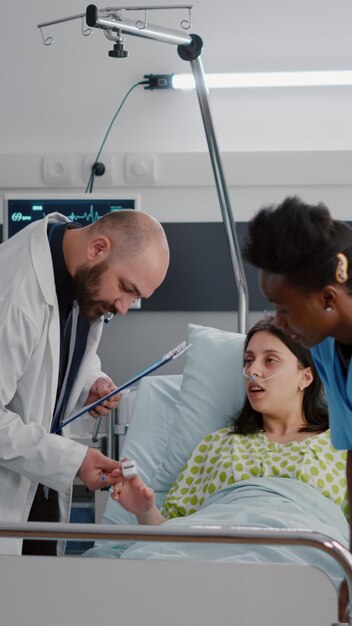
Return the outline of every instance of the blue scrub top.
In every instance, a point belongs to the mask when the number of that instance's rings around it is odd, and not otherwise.
[[[318,371],[323,382],[328,402],[329,410],[329,420],[331,439],[333,445],[336,449],[347,450],[352,450],[352,367],[350,362],[346,377],[344,374],[334,339],[329,337],[312,348],[311,352]]]

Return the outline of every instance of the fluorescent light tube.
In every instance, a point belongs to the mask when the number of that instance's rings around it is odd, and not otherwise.
[[[283,72],[227,73],[205,74],[205,81],[209,89],[216,88],[256,88],[289,87],[342,86],[352,85],[352,70],[338,70],[334,71],[295,71]],[[175,89],[195,89],[195,84],[193,74],[174,74],[172,77],[172,87]]]

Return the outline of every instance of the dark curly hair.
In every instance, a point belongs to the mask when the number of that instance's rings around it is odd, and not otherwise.
[[[274,324],[272,315],[256,323],[249,331],[246,337],[244,347],[244,352],[246,351],[248,344],[254,334],[260,331],[265,331],[279,338],[296,357],[298,362],[298,366],[303,369],[309,367],[311,368],[313,375],[313,380],[309,386],[304,389],[303,396],[303,414],[306,425],[299,431],[306,432],[323,432],[329,428],[328,417],[328,410],[322,384],[309,350],[293,340]],[[242,434],[246,435],[255,433],[259,431],[263,428],[263,421],[262,414],[252,408],[247,397],[239,414],[234,417],[232,426],[231,433]]]
[[[350,269],[352,265],[352,230],[346,223],[333,219],[327,207],[323,204],[313,205],[306,204],[297,197],[288,197],[279,205],[262,208],[249,222],[248,231],[242,250],[244,259],[253,265],[263,270],[284,275],[292,285],[308,292],[319,291],[328,284],[333,284],[337,281],[335,277],[337,262],[336,255],[341,252],[347,257]],[[345,285],[348,291],[352,294],[352,274],[351,272]]]

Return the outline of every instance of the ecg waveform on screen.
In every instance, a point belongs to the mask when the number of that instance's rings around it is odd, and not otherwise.
[[[68,218],[72,221],[76,222],[75,221],[79,222],[80,221],[85,221],[88,223],[93,223],[97,221],[101,216],[98,211],[94,210],[94,206],[92,204],[89,210],[90,211],[85,211],[81,214],[76,213],[72,212],[68,215]]]

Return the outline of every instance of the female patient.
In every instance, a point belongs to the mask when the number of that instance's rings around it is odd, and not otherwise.
[[[232,484],[252,478],[269,477],[292,478],[310,485],[337,504],[347,515],[347,502],[345,472],[345,452],[335,450],[331,445],[328,430],[328,418],[327,409],[322,397],[322,388],[309,351],[274,326],[271,318],[255,324],[246,337],[244,352],[244,374],[246,398],[243,408],[230,428],[223,428],[205,437],[196,448],[167,495],[161,510],[156,507],[154,491],[146,486],[139,476],[115,485],[112,497],[126,509],[134,514],[140,524],[161,524],[169,518],[190,515],[202,507],[210,495]]]

